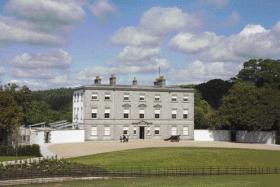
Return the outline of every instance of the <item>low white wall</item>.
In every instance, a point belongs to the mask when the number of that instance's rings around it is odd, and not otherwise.
[[[36,144],[40,145],[44,144],[44,133],[43,131],[39,131],[31,130],[30,137],[30,144],[33,145],[31,144]]]
[[[50,139],[50,143],[65,143],[80,142],[84,142],[85,138],[84,134],[84,130],[55,130],[51,131]]]
[[[254,143],[271,144],[275,144],[276,142],[276,132],[274,131],[269,132],[265,131],[237,131],[236,136],[236,140],[237,142],[248,143]]]
[[[226,130],[194,130],[194,140],[197,141],[230,141],[230,132]]]

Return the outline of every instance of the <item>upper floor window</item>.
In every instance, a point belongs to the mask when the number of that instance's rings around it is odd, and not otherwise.
[[[183,113],[183,118],[186,119],[188,118],[188,110],[184,110]]]
[[[104,100],[105,99],[106,100],[110,100],[111,96],[110,94],[105,94]]]
[[[176,102],[177,100],[177,96],[175,95],[174,94],[171,98],[172,103],[173,102]]]
[[[140,95],[139,100],[141,101],[145,101],[145,95]]]
[[[83,108],[81,108],[81,112],[80,119],[81,121],[83,118]]]
[[[104,114],[104,118],[110,118],[110,109],[105,109]]]
[[[155,118],[160,118],[160,110],[155,110]]]
[[[139,113],[139,118],[144,118],[145,111],[144,110],[140,110]]]
[[[155,95],[155,99],[154,97],[155,101],[160,101],[160,96],[159,95]]]
[[[123,100],[125,101],[129,101],[129,94],[124,94]]]
[[[73,99],[74,102],[76,102],[76,94],[74,94]]]
[[[124,117],[125,118],[129,118],[129,110],[128,109],[124,109],[123,113]]]
[[[176,119],[177,115],[177,110],[172,110],[172,111],[171,115],[172,119]]]
[[[98,98],[98,94],[97,93],[93,93],[91,97],[93,101],[94,100],[97,100]]]
[[[190,101],[189,100],[188,96],[184,96],[183,99],[184,102]]]
[[[95,109],[92,109],[92,114],[91,112],[92,118],[97,118],[97,109],[93,108]]]

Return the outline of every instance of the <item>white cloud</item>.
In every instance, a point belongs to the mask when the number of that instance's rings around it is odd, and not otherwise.
[[[49,68],[60,69],[64,69],[70,66],[72,59],[70,55],[65,51],[60,49],[61,50],[57,50],[49,51],[45,53],[24,53],[13,58],[10,62],[13,66],[20,68]]]
[[[116,12],[116,7],[107,0],[97,0],[97,2],[92,4],[91,6],[91,10],[94,15],[98,17],[103,18],[115,12]]]
[[[207,32],[204,33],[199,35],[195,35],[190,33],[179,33],[171,39],[169,46],[171,46],[173,49],[188,53],[195,53],[203,51],[212,46],[212,45],[218,41],[218,38],[215,33]]]
[[[118,58],[117,56],[118,61],[123,62],[127,64],[133,63],[136,62],[148,60],[153,57],[160,54],[160,48],[158,47],[150,48],[144,47],[146,48],[140,47],[138,47],[128,46],[124,48],[122,52],[119,53]]]
[[[116,32],[112,38],[112,42],[117,44],[130,45],[138,46],[142,45],[156,45],[160,43],[161,39],[160,37],[146,33],[145,31],[138,28],[132,27],[123,27]]]
[[[143,14],[140,20],[140,27],[154,34],[157,34],[162,35],[182,29],[186,29],[191,30],[196,28],[200,26],[201,24],[201,20],[194,15],[184,12],[180,9],[176,7],[172,8],[153,7],[147,11]]]
[[[80,1],[68,0],[13,0],[9,0],[5,8],[5,10],[21,18],[36,22],[52,23],[54,22],[62,24],[71,24],[79,22],[84,19],[85,13],[83,9],[82,9]]]
[[[42,44],[52,44],[50,45],[57,44],[61,44],[63,39],[59,36],[47,33],[34,31],[29,23],[21,21],[16,20],[16,19],[4,17],[0,17],[0,34],[1,32],[0,38],[0,42],[5,43],[21,43]]]
[[[4,8],[8,16],[0,16],[0,42],[5,43],[22,43],[55,45],[62,44],[65,40],[71,28],[82,21],[85,15],[83,8],[84,2],[80,0],[76,1],[72,0],[35,0],[9,0]]]
[[[198,35],[191,35],[188,33],[180,33],[171,40],[170,45],[173,49],[184,52],[188,54],[196,54],[198,59],[209,61],[224,61],[238,62],[246,60],[250,58],[279,58],[280,48],[280,33],[276,32],[276,26],[271,30],[267,30],[260,25],[248,25],[239,33],[228,36],[219,36],[214,33],[210,34],[205,33]],[[191,37],[183,37],[181,36],[193,36]],[[193,45],[196,47],[189,47]]]
[[[231,63],[218,62],[214,62],[208,63],[197,60],[195,60],[184,67],[180,69],[172,69],[168,74],[168,78],[172,81],[184,83],[200,83],[206,81],[210,79],[218,78],[227,79],[235,75],[238,70],[237,66]]]

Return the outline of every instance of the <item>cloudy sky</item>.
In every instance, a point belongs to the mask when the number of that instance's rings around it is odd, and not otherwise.
[[[135,76],[141,84],[151,84],[158,73],[158,66],[168,80],[168,84],[182,84],[199,83],[215,78],[229,79],[239,71],[243,62],[251,58],[280,58],[280,0],[256,0],[252,1],[234,0],[112,0],[0,0],[0,81],[4,84],[10,82],[27,85],[33,89],[40,89],[91,84],[96,75],[100,75],[106,84],[109,75],[113,73],[117,75],[119,83],[128,84]]]

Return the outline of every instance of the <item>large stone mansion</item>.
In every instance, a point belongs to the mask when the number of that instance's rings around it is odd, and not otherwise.
[[[118,140],[122,134],[127,136],[131,139],[163,139],[175,135],[181,135],[180,139],[192,140],[194,136],[194,90],[181,88],[176,86],[166,86],[163,75],[156,79],[153,86],[146,86],[138,85],[136,79],[133,80],[132,85],[120,85],[116,84],[116,77],[112,75],[108,84],[101,84],[101,79],[97,76],[93,85],[87,86],[82,86],[75,89],[73,97],[73,122],[80,128],[85,129],[85,140]]]

